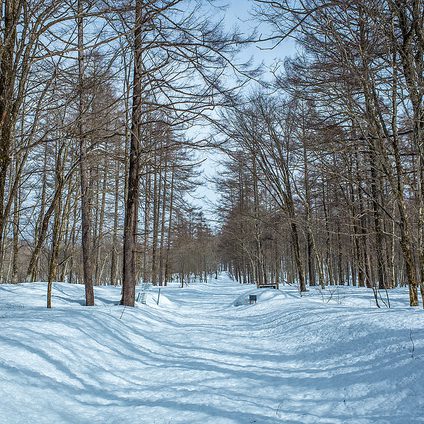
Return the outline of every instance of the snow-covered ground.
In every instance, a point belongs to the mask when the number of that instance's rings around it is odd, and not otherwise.
[[[217,280],[181,289],[171,288],[162,289],[160,303],[156,305],[157,289],[152,289],[147,296],[147,304],[133,309],[115,305],[120,298],[119,287],[96,287],[97,307],[82,307],[84,291],[82,286],[54,284],[53,310],[45,309],[45,284],[0,285],[0,423],[50,423],[216,424],[335,423],[369,424],[382,423],[405,424],[424,423],[424,311],[407,307],[407,292],[399,289],[390,293],[392,309],[376,309],[369,290],[353,288],[328,289],[325,295],[313,289],[302,299],[293,287],[277,290],[260,290],[236,284],[223,275]],[[245,304],[249,294],[258,294],[258,304]]]

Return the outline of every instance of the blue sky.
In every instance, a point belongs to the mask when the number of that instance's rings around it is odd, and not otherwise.
[[[252,0],[223,0],[223,3],[228,5],[225,22],[228,27],[236,25],[243,31],[250,33],[258,25],[251,13],[254,4]],[[273,49],[268,49],[273,44],[266,44],[255,46],[250,46],[245,53],[251,55],[259,62],[263,61],[269,66],[273,64],[276,60],[280,60],[288,55],[293,55],[295,52],[295,45],[293,41],[289,39]],[[257,31],[265,36],[271,32],[271,28],[263,23],[257,30]]]
[[[204,184],[196,192],[196,199],[192,199],[194,203],[202,208],[208,218],[212,221],[216,218],[214,211],[215,206],[219,200],[219,195],[215,191],[213,185],[207,183],[206,179],[215,176],[220,168],[220,163],[223,159],[222,155],[212,152],[199,152],[199,159],[206,159],[203,164],[203,168],[205,180]],[[265,66],[265,74],[267,68],[272,67],[276,62],[281,61],[284,57],[294,55],[296,50],[293,40],[287,40],[274,49],[268,49],[269,45],[251,45],[244,50],[241,55],[241,62],[253,58],[254,63],[258,65],[263,62]],[[228,29],[236,26],[242,31],[246,33],[251,33],[255,27],[256,23],[250,13],[253,2],[250,0],[222,0],[219,4],[227,4],[228,7],[225,18],[225,24]],[[269,33],[271,29],[263,24],[259,30],[263,34]],[[272,77],[269,73],[267,77]]]

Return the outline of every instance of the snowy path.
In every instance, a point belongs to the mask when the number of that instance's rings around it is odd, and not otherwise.
[[[371,304],[369,291],[343,288],[328,302],[316,292],[301,300],[294,289],[256,291],[250,286],[240,286],[223,277],[217,281],[182,289],[170,288],[162,290],[161,305],[155,306],[156,291],[148,295],[148,304],[132,310],[127,308],[121,319],[122,307],[113,305],[119,298],[119,288],[99,287],[96,291],[98,307],[82,308],[83,287],[60,284],[55,285],[54,310],[44,310],[45,284],[0,285],[0,423],[112,423],[181,424],[200,423],[223,424],[328,423],[343,424],[400,423],[405,424],[424,423],[424,312],[406,308],[403,299],[407,298],[404,291],[392,295],[393,310],[378,310]],[[252,292],[260,293],[257,305],[243,305],[243,300]]]

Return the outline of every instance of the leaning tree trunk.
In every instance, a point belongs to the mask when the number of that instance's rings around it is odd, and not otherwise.
[[[53,206],[54,215],[52,233],[51,249],[48,268],[47,300],[47,308],[52,308],[52,294],[53,282],[56,278],[57,272],[57,265],[59,253],[59,246],[61,238],[61,218],[63,214],[62,205],[61,206],[62,200],[60,194]],[[63,144],[59,147],[56,159],[55,176],[55,192],[62,193],[65,181],[64,180],[63,168],[65,159],[67,155],[68,150]]]

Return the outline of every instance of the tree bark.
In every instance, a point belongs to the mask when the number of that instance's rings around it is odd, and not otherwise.
[[[134,306],[135,302],[136,272],[137,225],[138,215],[140,160],[140,137],[141,133],[140,128],[141,124],[142,104],[142,12],[143,0],[136,0],[135,13],[134,46],[133,98],[132,111],[131,139],[130,143],[128,181],[128,192],[125,207],[124,236],[123,247],[123,282],[121,304],[127,306]]]

